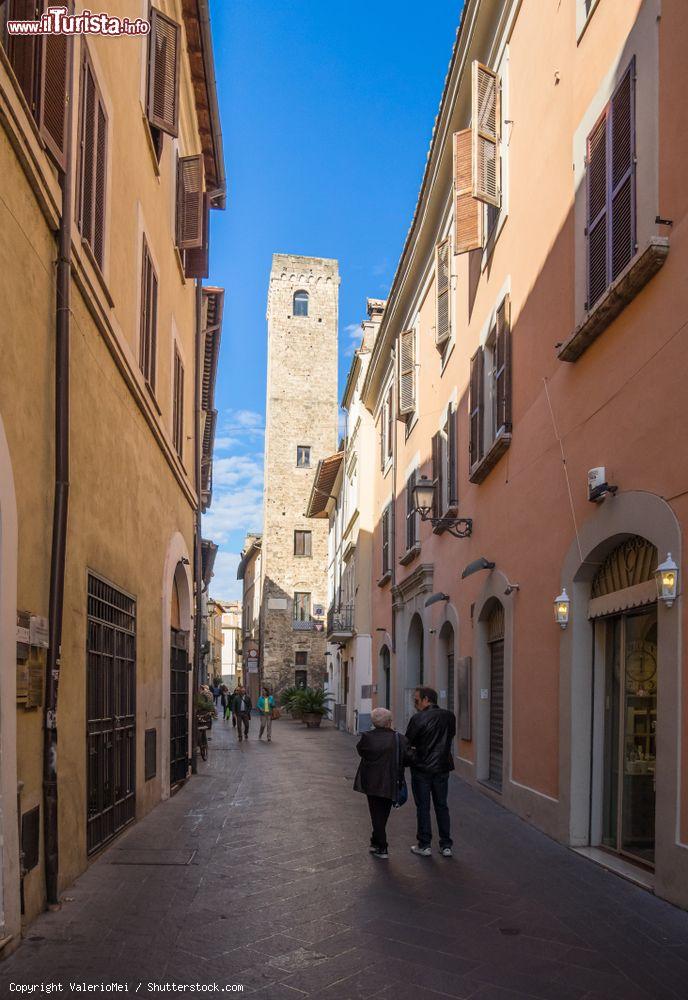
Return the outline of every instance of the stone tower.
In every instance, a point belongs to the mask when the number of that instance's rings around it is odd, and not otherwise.
[[[268,345],[264,510],[261,581],[260,667],[262,681],[276,691],[299,682],[320,686],[325,677],[328,521],[308,519],[305,513],[318,462],[336,451],[338,427],[338,302],[339,276],[337,260],[277,254],[273,256],[267,309]]]

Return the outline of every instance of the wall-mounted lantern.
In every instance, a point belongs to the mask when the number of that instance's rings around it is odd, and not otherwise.
[[[570,618],[570,600],[565,588],[564,588],[561,594],[554,600],[554,614],[555,620],[560,626],[562,630],[567,628]]]
[[[671,607],[676,599],[678,590],[678,577],[679,573],[677,565],[673,559],[671,553],[668,553],[667,558],[663,563],[658,566],[655,572],[655,577],[659,600],[663,602],[667,607]]]
[[[435,495],[435,484],[425,476],[421,476],[414,485],[413,492],[414,511],[419,514],[422,522],[429,521],[433,528],[441,527],[457,538],[467,538],[472,534],[472,518],[432,517]]]

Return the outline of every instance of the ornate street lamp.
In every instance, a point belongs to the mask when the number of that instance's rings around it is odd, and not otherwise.
[[[676,599],[678,590],[678,579],[679,571],[677,565],[669,552],[665,561],[656,568],[655,573],[655,577],[659,600],[663,602],[667,607],[671,607]]]
[[[414,511],[420,515],[421,521],[425,522],[429,521],[434,529],[440,526],[456,538],[467,538],[472,534],[472,519],[468,518],[438,517],[432,516],[435,496],[435,484],[425,476],[421,476],[413,486]]]
[[[570,601],[565,587],[561,594],[554,600],[554,614],[555,620],[560,626],[562,630],[566,629],[569,623],[570,617]]]

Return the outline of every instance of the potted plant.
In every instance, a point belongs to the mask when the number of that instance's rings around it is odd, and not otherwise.
[[[302,718],[308,728],[315,728],[320,727],[323,717],[327,711],[327,703],[333,699],[332,695],[327,693],[321,688],[306,688],[298,691],[294,698],[297,708],[301,711]]]
[[[287,711],[288,711],[293,719],[300,719],[301,715],[296,705],[295,699],[299,689],[294,686],[285,688],[280,694],[279,699],[280,705]]]

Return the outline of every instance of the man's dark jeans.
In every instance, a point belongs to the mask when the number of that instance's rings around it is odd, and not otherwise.
[[[438,830],[440,848],[451,847],[452,843],[450,831],[450,816],[447,804],[449,773],[433,774],[427,774],[411,769],[412,790],[417,812],[417,838],[419,847],[429,847],[432,840],[432,834],[430,808],[431,800],[434,806]]]

